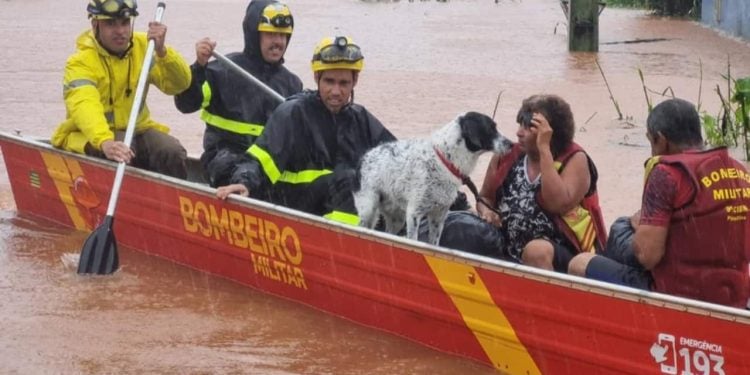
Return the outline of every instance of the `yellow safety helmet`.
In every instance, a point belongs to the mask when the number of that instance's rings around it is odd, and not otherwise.
[[[98,19],[96,20],[105,19],[128,18],[138,16],[136,0],[91,0],[87,6],[87,10],[89,18]]]
[[[345,69],[359,72],[363,69],[364,63],[364,57],[359,46],[355,44],[350,37],[341,36],[323,38],[316,46],[313,55],[311,63],[313,72],[318,72],[335,69]]]
[[[264,8],[259,21],[257,30],[263,32],[270,32],[292,34],[294,24],[294,20],[288,7],[284,4],[277,2],[275,2],[268,5]]]

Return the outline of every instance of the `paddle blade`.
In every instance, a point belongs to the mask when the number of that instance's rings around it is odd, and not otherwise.
[[[104,222],[91,233],[84,243],[82,249],[77,274],[110,274],[116,271],[119,267],[119,263],[116,240],[113,230],[113,216],[106,216]]]

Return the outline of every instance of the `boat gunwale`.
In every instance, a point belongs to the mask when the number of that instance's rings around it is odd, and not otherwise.
[[[232,195],[225,201],[241,206],[245,206],[272,215],[281,216],[288,220],[382,244],[421,254],[461,263],[481,269],[587,292],[633,302],[750,325],[750,311],[681,297],[627,287],[566,274],[536,268],[458,250],[444,248],[386,233],[336,222],[321,217],[247,197]],[[14,134],[0,130],[0,140],[59,154],[78,159],[114,171],[118,165],[114,162],[86,155],[71,152],[52,147],[44,138]],[[215,189],[203,183],[184,180],[141,169],[128,166],[125,170],[126,175],[168,184],[185,190],[215,198]],[[196,157],[190,156],[191,161],[195,161]]]

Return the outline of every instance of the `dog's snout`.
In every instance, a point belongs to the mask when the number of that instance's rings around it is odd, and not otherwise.
[[[504,154],[508,152],[509,152],[513,145],[513,142],[501,135],[500,135],[495,139],[494,144],[494,152],[500,154]]]

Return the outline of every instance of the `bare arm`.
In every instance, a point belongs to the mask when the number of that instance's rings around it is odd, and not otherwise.
[[[590,187],[590,175],[587,158],[584,153],[577,153],[571,157],[562,173],[558,173],[554,166],[552,159],[551,154],[547,157],[542,156],[541,163],[542,182],[541,187],[542,200],[545,210],[553,213],[562,214],[568,212],[582,201]]]
[[[587,158],[585,154],[581,152],[575,154],[568,161],[562,173],[558,173],[554,165],[554,161],[550,147],[550,143],[552,136],[552,130],[546,118],[541,113],[535,113],[533,117],[531,131],[537,133],[537,145],[540,155],[540,170],[542,178],[541,191],[544,209],[550,212],[558,214],[566,213],[580,203],[589,189],[591,178]]]
[[[633,238],[633,251],[640,264],[649,270],[653,269],[665,255],[670,220],[672,213],[672,207],[681,205],[686,197],[678,198],[678,186],[681,180],[673,174],[674,170],[657,165],[651,172],[647,179],[644,189],[642,206],[640,211],[635,213],[631,218],[631,223],[635,229],[635,234]]]
[[[668,228],[659,226],[647,225],[637,225],[633,241],[633,250],[638,261],[648,270],[653,269],[661,260],[665,253]]]

